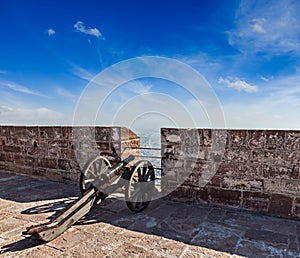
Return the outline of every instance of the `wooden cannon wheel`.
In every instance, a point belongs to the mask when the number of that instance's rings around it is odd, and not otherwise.
[[[93,158],[85,165],[85,166],[82,173],[80,175],[80,179],[79,183],[80,189],[82,195],[91,187],[93,183],[100,175],[102,173],[108,169],[111,168],[111,164],[108,159],[102,156],[97,156]]]
[[[130,177],[126,184],[125,191],[125,200],[128,207],[131,211],[135,212],[139,212],[147,208],[151,200],[151,198],[155,185],[155,174],[153,166],[149,161],[145,160],[139,160],[132,168]]]

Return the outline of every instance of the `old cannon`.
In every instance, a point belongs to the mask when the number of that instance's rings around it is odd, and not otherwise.
[[[129,163],[133,161],[135,157],[131,155],[116,165],[112,166],[108,159],[102,156],[96,156],[87,162],[80,176],[80,189],[82,196],[66,207],[62,213],[53,218],[48,222],[35,226],[28,227],[23,233],[25,235],[32,235],[43,241],[47,242],[53,240],[65,231],[89,212],[94,204],[99,204],[109,195],[113,193],[118,189],[122,188],[125,192],[125,200],[129,209],[134,212],[139,212],[145,209],[150,203],[152,194],[155,189],[155,174],[153,166],[148,160],[140,160],[130,167]]]

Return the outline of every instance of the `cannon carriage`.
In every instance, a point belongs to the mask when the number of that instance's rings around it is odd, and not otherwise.
[[[100,204],[111,194],[121,189],[124,194],[124,198],[127,206],[134,213],[140,212],[147,208],[151,201],[154,194],[157,189],[157,182],[156,171],[161,169],[158,167],[154,167],[150,161],[145,159],[140,159],[132,165],[131,165],[136,158],[159,158],[148,156],[138,156],[130,155],[113,166],[107,157],[98,155],[89,159],[81,172],[79,182],[79,186],[82,196],[68,206],[59,214],[46,223],[29,227],[22,233],[25,235],[32,235],[45,242],[49,242],[60,235],[88,213],[95,204]],[[146,149],[156,149],[154,148],[143,148]]]

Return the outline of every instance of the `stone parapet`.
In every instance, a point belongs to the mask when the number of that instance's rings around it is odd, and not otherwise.
[[[300,131],[290,130],[223,130],[201,129],[179,129],[163,128],[161,132],[162,150],[162,165],[164,177],[167,183],[161,184],[165,187],[174,184],[178,186],[177,190],[171,193],[169,197],[182,200],[192,200],[214,205],[222,205],[242,209],[258,211],[285,217],[295,217],[300,218],[300,181],[299,177],[300,165]],[[185,174],[186,178],[182,178]]]
[[[89,146],[90,142],[84,138],[86,133],[91,131],[95,134],[94,140],[97,154],[105,156],[113,163],[125,158],[128,152],[128,146],[139,148],[140,142],[140,138],[129,129],[121,127],[82,127],[60,126],[0,126],[0,169],[20,174],[25,174],[42,177],[61,182],[78,182],[81,169],[77,161],[77,157],[75,154],[75,150],[73,135],[74,128],[79,128],[82,133],[82,150],[79,155],[85,160],[90,158],[91,153],[85,151],[85,147]],[[138,150],[135,150],[136,154],[138,155]]]

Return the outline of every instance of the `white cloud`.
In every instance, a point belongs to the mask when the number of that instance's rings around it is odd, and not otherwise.
[[[298,118],[300,111],[300,74],[296,75],[290,76],[283,76],[279,78],[271,78],[266,82],[264,84],[264,90],[254,98],[240,99],[236,98],[235,101],[230,100],[228,101],[223,100],[223,109],[225,114],[227,126],[231,128],[263,128],[286,129],[299,129],[300,125],[300,121]]]
[[[264,23],[267,21],[263,18],[255,18],[257,19],[253,19],[253,23],[252,28],[253,32],[263,33],[267,33],[266,32],[264,28],[263,29]]]
[[[84,23],[81,21],[77,21],[75,25],[74,26],[75,29],[85,34],[94,36],[98,38],[102,36],[101,32],[96,28],[92,28],[88,27],[90,28],[85,27]]]
[[[44,107],[34,109],[18,108],[14,108],[6,106],[0,106],[0,124],[11,124],[34,125],[54,125],[62,124],[66,123],[66,119],[65,119],[63,114]]]
[[[75,100],[76,96],[76,95],[65,89],[61,88],[57,88],[56,90],[56,94],[57,94],[63,97],[68,98],[72,100]]]
[[[263,76],[261,76],[260,79],[266,82],[268,82],[270,79]]]
[[[33,95],[43,96],[44,95],[39,92],[34,90],[32,90],[26,87],[16,83],[12,82],[4,81],[0,81],[0,86],[3,86],[9,89],[14,91],[23,93]]]
[[[73,74],[82,79],[88,81],[90,81],[95,75],[90,72],[87,70],[75,64],[71,64],[72,68],[73,68],[72,71]]]
[[[0,70],[0,74],[7,74],[8,72],[4,70]]]
[[[132,92],[136,94],[146,94],[150,92],[152,88],[152,85],[151,85],[147,83],[143,83],[138,81],[133,81],[135,82],[129,82],[128,85],[128,89]],[[125,91],[127,87],[125,85]]]
[[[56,34],[56,31],[53,29],[51,28],[47,30],[47,32],[48,36],[52,36],[52,35]]]
[[[279,1],[276,0],[264,1],[242,0],[236,13],[235,24],[236,24],[235,29],[229,32],[229,43],[243,52],[264,52],[276,55],[292,51],[298,53],[300,52],[300,18],[299,14],[300,10],[300,1],[285,0]]]
[[[258,91],[258,87],[256,85],[252,85],[243,80],[242,80],[238,78],[226,78],[220,77],[218,81],[219,83],[224,84],[231,88],[235,89],[239,91],[243,91],[251,93],[256,92]]]

